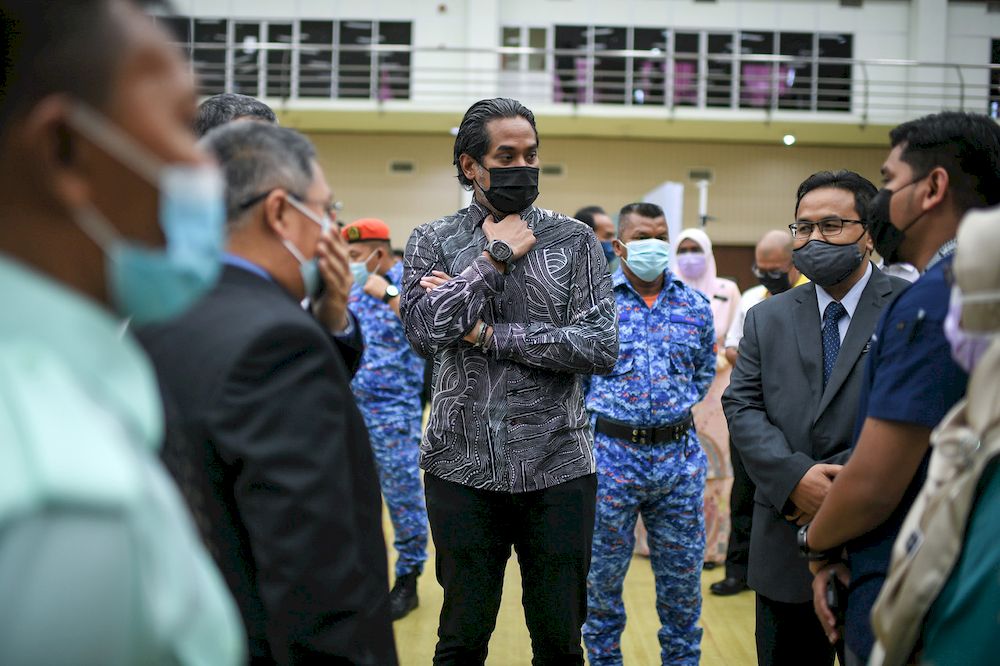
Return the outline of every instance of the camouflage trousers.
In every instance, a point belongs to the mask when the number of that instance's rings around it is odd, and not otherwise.
[[[702,630],[698,625],[701,607],[700,577],[705,545],[703,505],[707,460],[693,430],[677,441],[650,445],[634,444],[599,433],[595,434],[595,452],[598,480],[597,504],[591,566],[588,578],[588,615],[582,630],[591,666],[623,663],[620,642],[626,619],[622,596],[623,582],[632,557],[636,519],[640,512],[647,529],[651,563],[655,577],[656,607],[661,625],[658,635],[663,665],[699,664]]]
[[[394,547],[397,553],[395,572],[397,577],[413,572],[421,573],[427,556],[428,526],[425,502],[418,461],[421,436],[421,413],[418,405],[412,409],[402,409],[395,406],[387,407],[377,402],[359,400],[358,404],[365,420],[376,462],[382,494],[388,508],[394,532]]]

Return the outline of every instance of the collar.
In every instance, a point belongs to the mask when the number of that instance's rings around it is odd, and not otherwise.
[[[492,212],[476,200],[474,195],[468,210],[468,220],[472,222],[474,226],[480,226]],[[521,218],[526,220],[529,229],[534,229],[536,223],[540,217],[537,207],[529,206],[518,213]]]
[[[270,281],[274,281],[272,277],[264,268],[253,262],[243,257],[227,252],[223,252],[222,257],[222,262],[227,265],[242,269],[260,276]]]
[[[953,238],[943,244],[936,252],[928,263],[923,272],[925,272],[932,268],[936,264],[942,260],[954,254],[957,246],[957,238]]]
[[[128,427],[136,442],[153,450],[160,445],[163,428],[162,407],[152,366],[134,338],[122,325],[122,321],[102,306],[7,256],[0,253],[0,282],[5,288],[5,305],[0,311],[0,344],[23,346],[55,357],[102,407],[115,413]]]
[[[867,261],[867,267],[865,273],[840,301],[841,305],[845,308],[849,319],[853,317],[861,298],[862,294],[870,279],[873,273],[873,269],[871,261]],[[816,292],[819,309],[820,321],[822,321],[826,308],[834,300],[823,287],[816,285]]]
[[[625,286],[638,296],[638,293],[625,274],[620,264],[612,275],[612,285],[614,289]],[[672,287],[675,283],[684,284],[668,269],[664,269],[664,283],[661,289],[661,293]]]

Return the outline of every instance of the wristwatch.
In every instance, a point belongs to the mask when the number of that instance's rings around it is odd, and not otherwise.
[[[486,251],[493,259],[499,263],[505,264],[509,262],[513,256],[514,252],[512,247],[506,242],[498,239],[494,239],[487,244]]]
[[[811,561],[835,561],[840,559],[840,553],[841,549],[836,548],[825,551],[812,551],[808,545],[808,529],[811,523],[808,523],[800,528],[797,533],[797,544],[801,555]]]
[[[400,295],[400,291],[398,287],[390,283],[386,288],[382,299],[384,303],[388,304],[390,300]]]

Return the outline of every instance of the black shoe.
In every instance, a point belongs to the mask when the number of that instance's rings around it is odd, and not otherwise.
[[[390,593],[390,612],[392,621],[398,620],[404,617],[417,607],[419,602],[417,592],[417,578],[419,574],[415,571],[398,577]]]
[[[723,580],[712,584],[709,589],[712,594],[719,596],[729,596],[734,595],[749,589],[745,581],[740,579],[728,577]]]
[[[703,564],[703,570],[708,571],[714,570],[718,565],[716,562],[710,561],[705,561]]]

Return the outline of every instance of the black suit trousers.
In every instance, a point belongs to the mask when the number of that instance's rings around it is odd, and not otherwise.
[[[425,487],[429,523],[436,551],[436,576],[445,591],[433,664],[484,664],[499,608],[505,568],[512,546],[516,552],[522,576],[524,612],[532,644],[534,665],[582,665],[581,628],[586,616],[586,581],[589,570],[596,501],[596,475],[592,474],[542,490],[516,494],[479,490],[426,474]]]
[[[733,472],[733,480],[730,499],[730,514],[731,526],[725,563],[726,577],[743,581],[747,581],[752,520],[756,487],[746,471],[743,461],[735,447],[729,447]]]
[[[756,594],[756,641],[758,666],[833,666],[835,654],[840,656],[840,663],[844,664],[842,640],[836,647],[830,644],[816,615],[811,601],[803,603],[786,603],[773,600]]]

